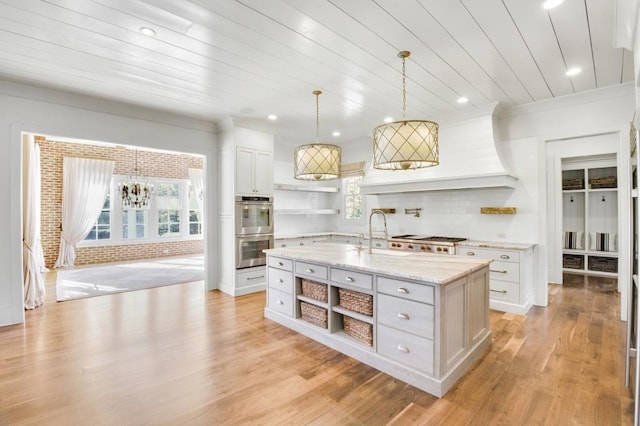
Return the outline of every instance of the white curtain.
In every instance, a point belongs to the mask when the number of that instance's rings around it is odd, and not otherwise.
[[[74,267],[76,244],[83,240],[92,228],[99,216],[109,189],[115,164],[115,161],[66,157],[63,161],[63,189],[62,212],[62,228],[60,248],[55,267]]]
[[[200,211],[203,211],[204,199],[204,174],[202,169],[189,168],[188,171],[190,180],[193,186],[197,201],[198,205]]]
[[[45,286],[42,271],[46,270],[44,263],[44,257],[40,237],[40,147],[36,144],[32,135],[24,135],[23,140],[23,227],[22,231],[23,245],[23,271],[24,305],[25,309],[34,309],[44,304]]]

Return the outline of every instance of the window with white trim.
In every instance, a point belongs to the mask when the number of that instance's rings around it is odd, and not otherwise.
[[[98,218],[89,232],[85,238],[85,241],[111,240],[111,209],[110,196],[111,195],[107,194],[105,201]]]
[[[202,198],[202,194],[196,194],[193,185],[189,185],[189,235],[202,235],[202,212],[200,206],[201,201],[197,198]]]
[[[362,176],[351,177],[343,178],[344,209],[344,218],[348,221],[361,221],[363,218],[363,212],[364,208],[362,195],[360,191],[360,185],[362,181]]]

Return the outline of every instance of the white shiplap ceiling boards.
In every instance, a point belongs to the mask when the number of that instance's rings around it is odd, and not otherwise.
[[[320,139],[345,145],[349,141],[369,137],[372,129],[388,116],[401,119],[402,110],[400,49],[412,52],[407,64],[407,118],[429,119],[496,102],[505,106],[520,105],[633,81],[632,53],[614,46],[614,0],[569,0],[547,12],[538,0],[158,0],[0,0],[0,78],[50,87],[173,112],[205,120],[220,121],[232,117],[239,122],[273,131],[278,139],[298,144],[315,140],[315,102],[311,93],[315,88],[323,91],[320,107]],[[567,68],[578,66],[583,72],[570,78],[565,75]],[[157,33],[152,38],[139,33],[141,27],[150,27]],[[456,103],[462,95],[470,100],[465,104]],[[267,120],[268,114],[278,115],[278,121]],[[332,136],[334,131],[341,131],[339,139]]]

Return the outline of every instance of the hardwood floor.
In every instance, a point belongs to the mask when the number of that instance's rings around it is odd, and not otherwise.
[[[0,425],[44,424],[49,425],[318,424],[377,425],[381,424],[512,425],[534,424],[563,425],[623,425],[632,423],[633,401],[623,382],[625,323],[619,321],[619,298],[610,286],[573,283],[564,286],[550,285],[550,305],[546,308],[534,307],[526,317],[493,311],[490,316],[493,339],[491,351],[440,400],[263,318],[264,292],[234,299],[218,291],[206,292],[200,282],[56,303],[53,273],[48,276],[48,303],[42,308],[27,312],[27,324],[0,328]]]

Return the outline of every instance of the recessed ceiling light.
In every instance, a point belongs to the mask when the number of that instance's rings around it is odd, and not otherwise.
[[[569,68],[566,72],[566,76],[574,76],[582,72],[581,68],[577,67],[571,67],[573,68]]]
[[[276,121],[278,117],[274,114],[270,114],[269,116],[268,114],[268,119],[274,121],[275,119]]]
[[[335,137],[341,136],[340,135],[341,133],[339,131],[335,131],[331,134]]]
[[[544,0],[542,7],[546,10],[552,9],[560,5],[565,1],[563,0],[546,0],[545,2]]]
[[[142,27],[138,30],[144,35],[150,37],[152,37],[156,35],[156,31],[151,28],[147,27]]]
[[[386,117],[385,119],[384,117],[384,122],[387,123],[391,123],[393,120],[393,118],[391,117]]]
[[[468,98],[467,98],[463,96],[457,99],[457,103],[462,104],[466,103],[468,102]]]

